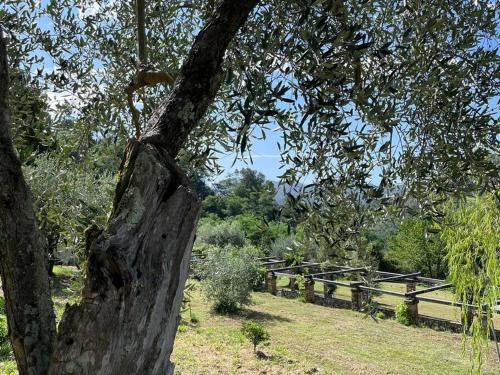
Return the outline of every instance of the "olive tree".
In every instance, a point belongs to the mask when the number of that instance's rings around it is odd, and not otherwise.
[[[20,373],[165,373],[169,360],[199,205],[175,159],[183,158],[217,171],[216,155],[230,150],[240,157],[250,156],[252,142],[274,130],[279,134],[278,148],[283,166],[282,181],[291,185],[307,176],[306,199],[289,194],[297,209],[312,212],[310,219],[326,243],[337,243],[337,236],[355,232],[366,219],[357,208],[370,207],[383,214],[392,210],[390,203],[403,204],[412,197],[425,212],[435,214],[435,203],[445,194],[498,189],[498,168],[490,156],[498,153],[499,124],[495,101],[499,93],[497,41],[498,5],[487,0],[446,1],[338,0],[147,1],[149,56],[153,68],[171,72],[175,79],[173,87],[160,85],[143,90],[142,135],[127,142],[108,226],[91,241],[86,283],[81,304],[67,308],[56,335],[43,253],[43,239],[37,231],[29,195],[10,140],[6,96],[8,90],[6,52],[2,45],[0,112],[0,262],[11,339]],[[80,130],[98,139],[125,140],[135,132],[124,91],[136,73],[134,2],[71,0],[41,2],[34,8],[31,1],[5,0],[0,6],[0,22],[5,31],[10,55],[10,67],[26,71],[51,93],[70,92],[70,116],[79,118]],[[328,223],[339,204],[361,214],[340,229]],[[52,120],[58,121],[63,111],[59,105]],[[401,191],[394,195],[396,182],[402,185]]]

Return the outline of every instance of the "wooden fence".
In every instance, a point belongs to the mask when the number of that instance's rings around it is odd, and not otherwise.
[[[308,262],[303,262],[299,265],[285,267],[285,261],[270,257],[258,259],[267,270],[266,283],[266,288],[273,296],[278,294],[288,297],[294,297],[298,294],[296,280],[299,273],[304,277],[304,298],[306,302],[335,307],[348,307],[354,310],[363,311],[369,307],[373,294],[383,294],[400,297],[407,307],[410,322],[414,324],[418,323],[437,328],[459,332],[463,330],[463,324],[470,324],[478,307],[470,304],[425,296],[426,293],[450,288],[454,286],[444,280],[422,277],[420,272],[403,274],[370,270],[364,267],[353,267],[337,265],[330,266],[328,270],[321,270],[320,263]],[[419,314],[418,302],[426,302],[456,307],[466,306],[467,312],[466,322],[461,314],[461,322],[455,322],[451,320]],[[374,287],[379,282],[406,283],[406,292],[401,292]],[[350,289],[350,301],[343,300],[333,297],[332,286],[342,286]],[[278,290],[277,279],[280,276],[288,278],[288,286]],[[376,307],[388,315],[394,315],[394,309],[386,305]],[[315,283],[323,283],[323,294],[317,294],[315,290]],[[340,280],[334,278],[351,275],[352,281]],[[426,288],[417,290],[417,284],[424,284]],[[500,339],[500,331],[496,330],[496,336]]]

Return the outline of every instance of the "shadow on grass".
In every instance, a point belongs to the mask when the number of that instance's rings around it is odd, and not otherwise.
[[[223,316],[238,320],[244,319],[247,320],[252,320],[260,322],[293,322],[293,320],[282,316],[264,312],[256,311],[249,308],[242,308],[235,311],[219,311],[212,308],[209,313],[214,316]]]
[[[241,311],[241,315],[246,318],[249,319],[262,322],[292,322],[292,320],[286,317],[269,313],[262,312],[253,310],[246,308]]]

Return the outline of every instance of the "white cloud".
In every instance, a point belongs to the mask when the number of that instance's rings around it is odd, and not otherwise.
[[[252,158],[280,158],[281,156],[277,154],[252,154]]]

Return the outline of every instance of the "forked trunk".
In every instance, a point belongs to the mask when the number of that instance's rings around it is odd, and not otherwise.
[[[5,98],[7,94],[7,69],[4,46],[0,36],[0,262],[12,341],[20,374],[86,374],[99,375],[167,374],[173,372],[169,360],[173,345],[200,205],[187,180],[174,161],[192,129],[196,127],[217,93],[222,77],[222,60],[229,43],[259,0],[221,0],[205,26],[197,36],[168,98],[156,112],[141,139],[130,141],[120,170],[120,179],[116,190],[113,211],[105,231],[97,234],[90,247],[86,279],[81,303],[67,308],[60,324],[57,340],[54,339],[55,327],[44,257],[44,248],[35,220],[27,188],[8,133],[9,124]]]

